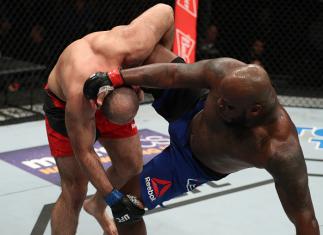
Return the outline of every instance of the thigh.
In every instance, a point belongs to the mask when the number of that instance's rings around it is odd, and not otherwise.
[[[140,174],[139,185],[141,193],[141,198],[144,204],[148,209],[152,209],[163,202],[172,198],[177,190],[173,182],[176,181],[176,168],[174,167],[174,163],[171,152],[169,147],[168,147],[150,161],[145,165],[144,165],[142,173]]]
[[[172,186],[173,177],[175,177],[174,171],[176,170],[173,166],[170,152],[168,147],[150,161],[145,165],[144,164],[143,170],[140,174],[133,177],[121,188],[121,191],[126,194],[130,194],[136,196],[143,203],[146,208],[151,209],[155,207],[170,198],[173,193],[168,192],[167,198],[166,200],[165,195],[166,191],[173,191],[169,188]]]
[[[141,174],[140,175],[141,198],[147,208],[151,209],[162,203],[193,189],[200,185],[209,181],[210,177],[208,177],[202,172],[197,163],[193,159],[190,150],[183,147],[179,148],[172,143],[171,145],[145,165]]]
[[[121,168],[130,168],[134,165],[138,165],[143,166],[143,158],[141,145],[140,140],[138,133],[132,136],[124,138],[119,138],[115,139],[115,138],[100,137],[99,142],[104,146],[108,153],[114,166],[116,169]]]
[[[208,89],[192,89],[184,88],[182,89],[172,89],[158,90],[154,89],[146,90],[144,91],[150,93],[154,96],[154,101],[152,105],[157,112],[169,122],[176,120],[184,114],[194,108],[197,102],[208,93]]]
[[[73,152],[70,141],[68,137],[66,128],[65,123],[65,104],[57,98],[49,91],[47,91],[45,97],[44,103],[45,121],[47,136],[52,157],[60,157],[69,156],[73,155]]]

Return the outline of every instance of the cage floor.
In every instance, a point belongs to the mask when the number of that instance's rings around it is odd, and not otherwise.
[[[200,187],[196,190],[173,200],[166,204],[166,208],[158,208],[147,213],[145,217],[148,234],[160,235],[169,234],[202,235],[217,234],[225,235],[260,234],[264,235],[281,234],[295,234],[294,227],[287,218],[281,206],[270,175],[263,170],[255,169],[247,169],[229,176],[219,181],[210,183]],[[49,155],[47,139],[44,126],[44,120],[0,127],[0,186],[0,235],[25,234],[31,234],[35,235],[50,234],[49,218],[51,209],[59,194],[58,177],[55,167]],[[318,221],[322,231],[323,218],[323,110],[316,109],[286,108],[298,128],[309,174],[309,183]],[[161,144],[167,143],[167,123],[154,112],[150,105],[142,105],[137,118],[137,124],[140,130],[146,160],[158,152]],[[82,210],[77,235],[102,234],[101,229],[94,219]],[[95,193],[94,188],[90,186],[88,195]],[[96,150],[105,155],[98,145]],[[151,141],[156,138],[160,141]]]

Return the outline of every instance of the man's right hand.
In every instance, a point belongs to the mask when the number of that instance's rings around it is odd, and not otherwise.
[[[83,92],[85,97],[90,100],[93,99],[95,100],[98,96],[100,94],[104,92],[106,96],[109,92],[113,91],[114,87],[118,87],[123,85],[124,82],[118,68],[107,73],[103,72],[97,72],[89,77],[86,81],[83,88]]]
[[[144,214],[145,212],[144,208],[142,204],[135,196],[129,195],[124,195],[120,192],[119,191],[114,189],[111,193],[104,198],[107,204],[111,207],[112,213],[116,223],[121,224],[131,224],[136,222],[140,220]]]

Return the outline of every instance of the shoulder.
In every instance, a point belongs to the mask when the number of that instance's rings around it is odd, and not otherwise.
[[[283,134],[282,136],[277,136],[271,140],[270,145],[270,152],[267,163],[266,168],[274,177],[280,177],[290,172],[295,171],[299,169],[303,169],[305,165],[304,155],[297,135],[293,130],[289,130],[287,134]]]
[[[280,107],[277,116],[277,120],[274,124],[269,127],[269,131],[270,139],[269,144],[270,148],[269,163],[282,164],[286,162],[292,161],[298,158],[303,158],[303,155],[296,128],[294,124],[290,118],[288,114],[283,107]]]
[[[208,60],[206,61],[207,69],[216,73],[225,75],[237,68],[242,67],[248,65],[240,61],[232,58],[226,57],[222,57],[224,58],[220,58]]]
[[[95,56],[93,52],[88,43],[83,38],[74,42],[67,47],[61,55],[55,67],[55,75],[58,82],[66,98],[72,94],[78,92],[83,89],[83,84],[86,79],[92,74],[96,71],[97,65]]]
[[[89,41],[84,38],[82,38],[73,42],[66,47],[59,57],[57,65],[58,65],[60,70],[64,71],[70,68],[78,68],[82,67],[84,62],[83,61],[90,57],[88,56],[94,53],[93,52],[90,44]]]
[[[116,60],[121,62],[127,51],[129,46],[127,43],[127,40],[132,37],[132,33],[128,31],[128,26],[117,26],[110,30],[97,32],[90,34],[83,38],[86,42],[88,46],[92,53],[96,56],[100,56],[106,60]]]

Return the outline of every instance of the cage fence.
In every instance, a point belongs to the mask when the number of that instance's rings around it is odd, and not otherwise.
[[[323,108],[323,2],[316,0],[285,1],[271,0],[247,0],[243,1],[235,0],[228,1],[222,0],[199,0],[196,58],[198,60],[222,57],[233,57],[248,63],[260,64],[267,70],[278,93],[281,101],[284,105],[304,107]],[[128,23],[145,10],[158,3],[163,3],[174,6],[175,1],[135,0],[130,1],[110,0],[46,0],[40,1],[2,0],[0,7],[0,125],[9,123],[42,118],[41,108],[43,96],[43,88],[46,83],[48,75],[64,48],[72,42],[91,32],[111,29],[114,26]]]

